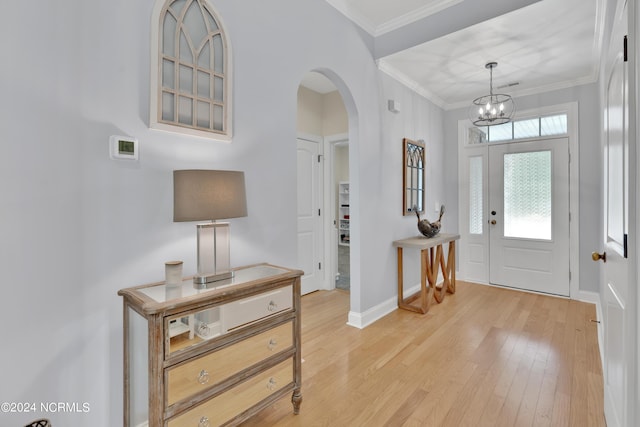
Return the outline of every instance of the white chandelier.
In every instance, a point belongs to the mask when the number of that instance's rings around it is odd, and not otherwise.
[[[489,95],[484,95],[473,100],[473,103],[469,110],[469,118],[475,126],[487,126],[498,125],[510,122],[515,112],[515,105],[511,96],[504,94],[494,94],[492,80],[493,69],[497,67],[497,62],[488,62],[485,66],[490,72],[490,90]]]

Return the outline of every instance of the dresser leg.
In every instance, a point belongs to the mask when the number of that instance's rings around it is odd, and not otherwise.
[[[293,407],[293,411],[295,415],[299,414],[300,406],[302,402],[302,395],[300,389],[295,389],[293,393],[291,401],[292,401]]]

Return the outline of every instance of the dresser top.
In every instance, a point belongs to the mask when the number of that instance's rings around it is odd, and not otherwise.
[[[201,301],[211,302],[219,298],[240,297],[250,295],[262,290],[270,284],[286,279],[291,279],[303,275],[302,271],[289,269],[268,264],[260,264],[234,269],[234,277],[210,283],[202,286],[194,284],[192,277],[185,278],[180,284],[173,286],[168,286],[163,282],[158,282],[145,285],[122,289],[117,293],[128,299],[132,305],[139,308],[148,315],[162,311],[168,311],[189,304],[197,304]]]

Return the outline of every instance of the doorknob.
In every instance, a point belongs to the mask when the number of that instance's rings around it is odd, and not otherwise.
[[[593,252],[592,255],[592,260],[597,262],[597,261],[601,260],[606,263],[606,252],[604,252],[601,254],[597,252]]]
[[[497,221],[496,223],[496,220],[492,220],[489,222],[493,225],[496,225]]]

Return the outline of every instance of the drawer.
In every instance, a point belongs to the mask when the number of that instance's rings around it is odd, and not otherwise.
[[[287,286],[267,293],[261,294],[226,304],[221,307],[221,320],[223,323],[223,330],[228,331],[243,325],[291,308],[292,306],[292,286]]]
[[[167,427],[197,427],[204,425],[217,426],[233,418],[270,395],[284,388],[293,382],[293,362],[291,358],[239,385],[228,391],[212,398],[207,401],[168,421]]]
[[[269,330],[220,350],[204,355],[180,365],[167,369],[167,378],[166,387],[167,405],[171,405],[179,401],[190,397],[234,375],[240,371],[261,361],[276,353],[293,346],[293,322],[289,322]]]

